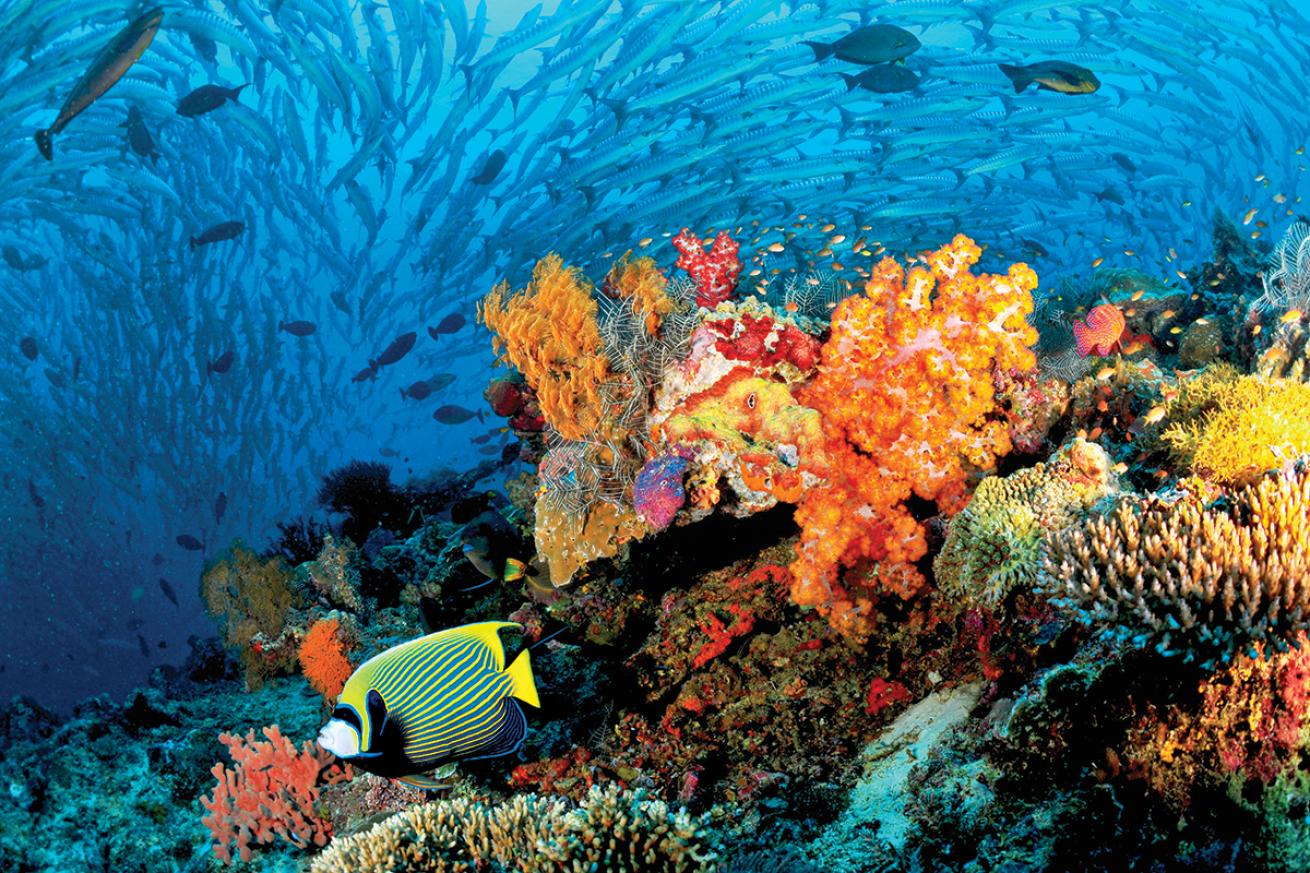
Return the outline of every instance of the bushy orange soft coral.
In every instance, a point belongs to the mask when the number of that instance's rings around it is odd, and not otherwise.
[[[511,296],[508,282],[502,282],[478,305],[479,319],[495,333],[494,343],[497,353],[520,371],[533,389],[547,423],[566,439],[579,440],[593,435],[606,416],[599,390],[610,374],[596,318],[597,306],[586,280],[577,269],[566,267],[559,256],[553,253],[537,262],[527,288]]]
[[[1005,275],[973,275],[970,270],[982,253],[970,238],[960,235],[907,272],[892,258],[879,262],[863,293],[844,300],[833,312],[831,336],[823,347],[819,376],[799,394],[802,403],[820,411],[827,444],[823,453],[826,483],[806,491],[795,513],[803,534],[792,569],[792,595],[797,604],[818,607],[838,630],[858,640],[871,631],[873,599],[884,589],[909,597],[923,585],[923,578],[913,564],[926,554],[925,531],[903,504],[913,493],[952,513],[964,503],[969,470],[988,468],[1011,447],[1005,422],[988,418],[994,411],[993,369],[1030,369],[1037,333],[1027,322],[1037,277],[1025,264],[1014,264]],[[878,563],[839,579],[839,570],[866,561]]]
[[[334,618],[320,620],[310,627],[299,647],[298,656],[303,673],[313,688],[326,698],[334,699],[339,695],[353,669],[345,655],[343,642],[339,636],[340,626],[338,620]]]
[[[644,317],[644,324],[647,332],[653,335],[658,331],[663,317],[674,310],[674,301],[666,295],[668,280],[658,267],[654,259],[649,257],[631,258],[631,252],[626,252],[612,267],[604,281],[603,288],[610,296],[631,299],[634,311]]]

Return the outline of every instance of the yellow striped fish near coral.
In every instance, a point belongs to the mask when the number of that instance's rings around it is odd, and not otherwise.
[[[507,669],[499,630],[522,627],[514,622],[481,622],[440,631],[386,650],[364,663],[347,681],[331,718],[318,735],[319,746],[367,771],[428,790],[444,787],[435,780],[423,775],[456,760],[502,756],[516,751],[526,735],[526,719],[518,700],[538,708],[540,704],[527,650],[521,652]]]

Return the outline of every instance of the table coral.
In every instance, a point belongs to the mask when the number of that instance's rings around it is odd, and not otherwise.
[[[597,304],[583,275],[575,268],[566,267],[559,255],[551,254],[537,262],[531,280],[523,290],[511,296],[509,282],[502,282],[478,305],[479,318],[493,333],[497,353],[521,372],[533,390],[547,423],[566,439],[580,439],[595,434],[605,419],[600,387],[610,375],[597,322]]]
[[[1159,498],[1121,501],[1114,511],[1051,534],[1039,584],[1060,603],[1117,636],[1157,644],[1162,651],[1205,663],[1228,659],[1258,641],[1282,649],[1310,624],[1310,469],[1304,462],[1270,475],[1212,503],[1190,494],[1171,503]]]
[[[883,259],[861,293],[842,301],[833,313],[831,336],[823,347],[818,377],[799,394],[801,403],[820,411],[825,437],[825,484],[807,490],[796,512],[804,534],[794,563],[792,596],[798,604],[816,607],[842,632],[859,640],[871,632],[873,601],[881,590],[911,597],[924,581],[914,564],[927,553],[924,527],[904,506],[912,494],[935,502],[946,512],[961,507],[971,470],[987,469],[1011,447],[1006,423],[995,420],[993,369],[1032,369],[1037,333],[1027,322],[1037,277],[1025,264],[1014,264],[1005,275],[970,273],[982,251],[962,234],[907,273],[894,259]],[[843,584],[838,570],[868,559],[879,563],[863,583]]]
[[[938,589],[948,597],[967,606],[983,604],[995,609],[1015,587],[1033,585],[1040,569],[1045,534],[1072,525],[1089,506],[1118,488],[1108,455],[1099,445],[1075,438],[1047,461],[1005,477],[988,477],[979,484],[966,508],[951,519],[944,545],[933,563]]]

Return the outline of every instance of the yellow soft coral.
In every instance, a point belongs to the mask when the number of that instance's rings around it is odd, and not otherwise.
[[[1242,485],[1256,480],[1265,471],[1310,451],[1310,383],[1256,375],[1237,378],[1199,380],[1198,386],[1190,389],[1186,384],[1170,410],[1171,418],[1177,411],[1178,419],[1161,435],[1163,440],[1178,460],[1196,474],[1226,485]]]
[[[606,416],[599,388],[611,377],[596,318],[598,308],[585,279],[577,269],[566,267],[559,256],[553,253],[537,262],[527,288],[511,296],[508,282],[502,282],[479,304],[479,318],[495,335],[494,344],[498,354],[520,371],[536,394],[543,415],[550,426],[566,439],[582,439],[593,435]]]
[[[970,239],[960,234],[948,245],[926,256],[926,265],[906,271],[892,258],[879,262],[862,294],[846,299],[834,310],[831,336],[823,348],[819,376],[800,394],[800,402],[821,412],[826,443],[823,459],[826,484],[807,490],[795,513],[803,534],[792,569],[794,601],[818,608],[840,632],[859,640],[871,632],[873,600],[882,589],[911,597],[924,582],[914,563],[927,553],[923,527],[903,505],[912,494],[934,501],[946,512],[962,506],[970,470],[987,469],[1011,448],[1006,424],[989,416],[995,411],[993,369],[1031,369],[1037,333],[1027,322],[1037,277],[1025,264],[1013,264],[1006,275],[973,275],[970,271],[982,252]],[[839,569],[876,561],[839,579]]]
[[[612,267],[604,282],[605,291],[613,296],[631,300],[634,311],[643,318],[646,331],[652,335],[658,332],[663,317],[674,310],[674,301],[666,295],[668,281],[652,257],[632,258],[629,250]]]

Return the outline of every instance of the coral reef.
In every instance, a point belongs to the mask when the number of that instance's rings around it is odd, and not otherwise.
[[[345,514],[346,518],[342,525],[342,532],[357,545],[363,545],[372,531],[380,527],[396,528],[408,514],[403,497],[390,480],[390,469],[385,463],[354,461],[327,473],[317,495],[318,504],[332,511]]]
[[[1310,383],[1251,375],[1237,378],[1232,368],[1213,368],[1201,379],[1183,385],[1170,410],[1179,412],[1161,436],[1177,462],[1191,472],[1224,485],[1238,485],[1252,482],[1266,471],[1310,451]]]
[[[730,299],[736,287],[741,265],[738,255],[739,245],[727,231],[720,231],[714,239],[710,250],[706,252],[704,248],[705,243],[687,228],[683,228],[671,241],[678,252],[676,266],[689,274],[695,285],[697,306],[711,309]]]
[[[689,873],[716,870],[720,847],[704,816],[698,820],[640,792],[627,793],[613,785],[593,788],[576,807],[561,799],[519,795],[497,805],[461,798],[414,806],[357,835],[338,839],[312,863],[313,873],[409,873],[486,870],[503,871],[603,870],[618,873],[645,871]]]
[[[1037,277],[1023,264],[1012,266],[1007,275],[972,275],[981,250],[966,237],[958,235],[952,243],[926,256],[927,266],[906,271],[891,258],[878,263],[862,294],[845,299],[833,313],[832,332],[823,349],[819,375],[801,394],[801,402],[819,411],[825,436],[824,484],[805,490],[796,513],[804,533],[792,571],[796,603],[817,608],[842,632],[856,638],[868,637],[874,624],[873,600],[883,591],[909,598],[923,586],[923,576],[914,566],[928,551],[922,524],[904,506],[912,494],[935,502],[945,512],[962,506],[971,470],[986,470],[1011,448],[1007,426],[989,417],[995,409],[992,371],[1033,368],[1036,332],[1027,322]],[[852,570],[844,580],[839,571],[867,561],[877,562],[871,570]]]
[[[333,618],[326,618],[318,621],[310,627],[299,647],[298,658],[302,671],[312,687],[331,702],[339,695],[353,668],[346,656],[346,642],[342,637],[340,620]]]
[[[303,606],[303,600],[292,588],[291,575],[281,558],[276,556],[263,560],[238,540],[226,554],[207,565],[201,579],[201,596],[211,616],[218,618],[225,643],[237,653],[245,671],[247,686],[257,689],[267,677],[288,674],[294,669],[296,653],[294,646],[286,645],[283,638],[288,614],[293,608]]]
[[[1192,493],[1171,501],[1158,497],[1122,500],[1112,512],[1050,534],[1039,584],[1061,602],[1117,636],[1156,644],[1162,650],[1207,663],[1225,660],[1259,641],[1281,650],[1306,628],[1310,612],[1305,581],[1310,570],[1310,471],[1303,463],[1266,476],[1256,483],[1212,503]]]
[[[528,286],[513,295],[507,282],[502,282],[478,305],[479,320],[493,332],[497,354],[522,373],[536,398],[545,421],[564,438],[574,440],[596,435],[607,418],[600,388],[610,375],[597,322],[597,304],[585,279],[577,269],[565,266],[560,256],[552,254],[538,261]]]
[[[331,833],[314,809],[319,785],[351,778],[349,765],[334,765],[335,758],[308,742],[299,750],[275,725],[262,729],[266,740],[257,740],[252,729],[245,737],[224,733],[218,738],[227,748],[236,767],[230,769],[220,762],[211,770],[218,781],[211,796],[201,797],[201,804],[210,813],[201,820],[214,836],[214,857],[229,864],[235,856],[250,862],[253,846],[272,844],[277,837],[301,848],[326,845]]]
[[[1032,587],[1041,568],[1047,534],[1071,526],[1091,505],[1117,490],[1117,480],[1105,449],[1077,437],[1046,461],[1004,477],[988,477],[981,482],[965,508],[951,519],[946,539],[933,564],[937,586],[951,601],[997,608],[1017,586]]]

